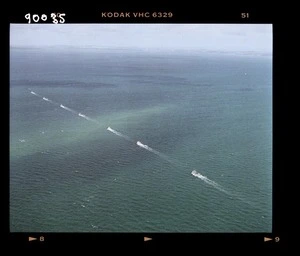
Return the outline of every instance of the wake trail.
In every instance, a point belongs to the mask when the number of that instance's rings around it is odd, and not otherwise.
[[[70,112],[89,121],[99,124],[99,122],[89,117],[88,116],[74,110],[62,104],[60,104],[52,100],[51,100],[48,98],[42,96],[33,91],[29,88],[28,89],[32,95],[34,95],[43,99],[43,100],[48,102]]]
[[[138,140],[136,144],[142,148],[143,148],[157,155],[161,154],[160,153],[147,145],[144,144],[139,141]]]
[[[194,170],[190,173],[194,176],[201,179],[203,181],[209,185],[220,191],[225,193],[229,195],[233,195],[230,193],[226,190],[220,185],[214,181],[212,180],[211,180],[205,176],[195,170]]]
[[[33,91],[30,91],[31,94],[36,96],[39,97],[43,97]]]
[[[243,198],[239,195],[235,193],[232,193],[226,190],[220,185],[214,181],[209,179],[209,178],[203,175],[195,170],[194,170],[190,173],[194,176],[201,179],[203,181],[207,184],[224,193],[228,195],[232,200],[233,198],[233,197],[254,208],[261,209],[255,205],[251,202],[250,202]]]
[[[107,127],[107,130],[118,136],[123,138],[129,141],[133,142],[133,141],[129,136],[122,134],[122,133],[115,130],[110,127]]]
[[[78,116],[79,116],[87,120],[95,123],[100,124],[98,121],[91,118],[83,114],[79,113],[78,112]]]
[[[54,103],[52,101],[45,97],[42,98],[42,99],[49,102]]]
[[[147,145],[142,143],[143,142],[137,141],[136,144],[140,147],[147,150],[148,151],[160,157],[166,161],[173,164],[173,160],[172,162],[167,156],[156,150]]]
[[[76,111],[61,104],[60,103],[60,107],[68,111],[73,113],[74,114],[78,115],[78,111],[77,113]]]

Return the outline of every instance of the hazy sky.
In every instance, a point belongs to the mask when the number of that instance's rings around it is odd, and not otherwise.
[[[224,51],[251,51],[267,53],[272,53],[272,24],[57,24],[11,24],[10,31],[10,45],[21,47],[42,47],[61,46],[76,47],[111,48],[136,48],[149,50],[153,49],[158,50],[201,50]]]

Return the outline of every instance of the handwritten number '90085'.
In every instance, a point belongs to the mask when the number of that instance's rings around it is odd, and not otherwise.
[[[36,14],[30,15],[32,14],[28,13],[25,15],[25,19],[28,20],[28,23],[34,22],[35,23],[42,22],[46,22],[48,18],[49,17],[45,14],[40,15]],[[61,23],[65,23],[65,13],[51,13],[50,17],[51,17],[53,23],[56,24]]]

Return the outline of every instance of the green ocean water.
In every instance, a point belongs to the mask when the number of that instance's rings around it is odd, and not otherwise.
[[[22,49],[12,48],[10,54],[10,228],[12,232],[272,232],[272,58],[265,56],[245,56],[218,54],[192,54],[113,51]],[[127,140],[108,131],[107,126],[129,137]],[[137,141],[149,146],[155,153],[138,146]],[[60,107],[60,103],[73,110],[75,114]],[[95,121],[90,121],[78,116],[79,112]],[[194,170],[203,176],[198,177],[190,174]],[[31,90],[42,97],[32,95]],[[41,98],[47,97],[52,103]]]

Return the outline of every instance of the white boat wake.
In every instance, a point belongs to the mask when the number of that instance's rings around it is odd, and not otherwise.
[[[194,170],[190,173],[194,176],[201,179],[203,181],[209,185],[215,188],[220,191],[225,193],[229,195],[232,195],[221,186],[217,183],[211,180],[205,176],[195,170]]]

